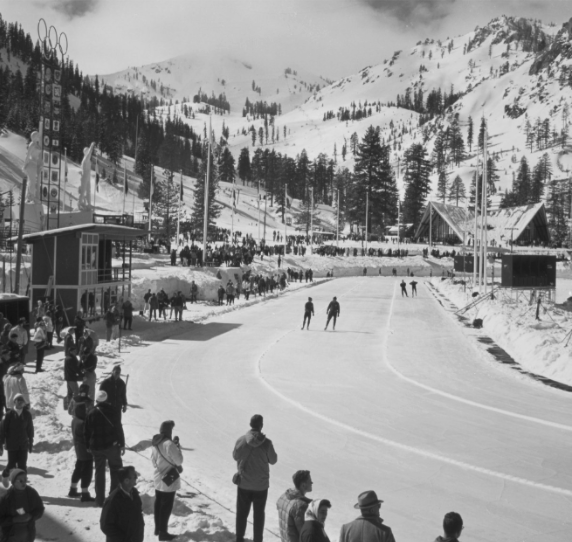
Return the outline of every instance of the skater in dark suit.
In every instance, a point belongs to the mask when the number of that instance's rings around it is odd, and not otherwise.
[[[328,316],[325,328],[326,331],[330,321],[333,317],[333,330],[335,330],[336,321],[340,314],[340,305],[335,296],[329,304],[327,310],[327,314]]]
[[[400,283],[402,298],[403,296],[408,297],[406,286],[406,282],[402,279],[401,283]]]
[[[306,329],[309,329],[309,325],[311,320],[311,316],[315,315],[314,314],[314,307],[311,296],[310,298],[309,296],[308,301],[305,305],[304,313],[304,317],[303,324],[301,329],[303,330],[305,325],[306,325]]]

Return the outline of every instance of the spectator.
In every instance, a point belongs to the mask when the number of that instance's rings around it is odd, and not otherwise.
[[[2,327],[2,331],[0,337],[0,345],[4,348],[8,348],[8,347],[10,343],[10,336],[9,338],[11,327],[12,327],[10,323],[6,322]]]
[[[35,326],[34,334],[32,339],[36,350],[36,368],[35,373],[43,372],[44,371],[42,367],[46,344],[47,335],[46,334],[46,327],[44,322],[41,317],[37,319]]]
[[[269,484],[269,465],[274,465],[277,461],[277,456],[272,443],[261,431],[263,427],[263,417],[255,414],[251,419],[250,424],[251,430],[237,440],[233,453],[233,458],[237,463],[239,478],[237,487],[236,538],[236,542],[244,542],[244,536],[251,505],[253,508],[253,542],[262,542],[265,519],[265,509]]]
[[[44,316],[43,319],[45,326],[46,333],[47,337],[46,342],[46,349],[50,349],[53,348],[53,335],[54,329],[52,320],[51,316],[51,312],[50,312]]]
[[[89,489],[93,476],[93,464],[94,460],[93,456],[87,449],[84,432],[85,421],[87,417],[89,405],[87,401],[80,401],[74,403],[72,424],[71,425],[76,461],[74,470],[72,474],[70,490],[67,496],[73,498],[80,497],[82,502],[92,502],[96,500],[89,494]],[[77,488],[78,482],[81,482],[81,493],[78,492]]]
[[[123,312],[123,329],[126,330],[126,329],[130,330],[132,329],[133,313],[133,305],[129,297],[123,304],[122,308]]]
[[[75,333],[75,341],[78,345],[83,335],[86,324],[85,320],[82,318],[81,313],[77,313],[74,319],[74,326],[73,326]]]
[[[27,472],[27,463],[28,453],[32,453],[34,433],[33,421],[30,411],[25,408],[25,400],[22,394],[17,394],[14,399],[13,408],[7,412],[5,417],[0,427],[0,455],[2,455],[5,447],[8,454],[8,461],[6,467],[2,473],[2,480],[4,487],[8,487],[8,478],[10,471],[16,467]]]
[[[78,381],[82,381],[83,378],[81,372],[80,363],[76,355],[76,348],[74,344],[70,348],[64,362],[64,379],[67,385],[67,394],[64,400],[64,408],[67,409],[71,400],[72,400],[73,396],[78,394],[79,388]]]
[[[340,534],[339,542],[366,542],[370,541],[381,542],[395,542],[391,528],[383,524],[383,519],[380,518],[380,509],[383,501],[378,499],[375,491],[365,491],[358,496],[358,503],[353,507],[360,509],[361,516],[349,523],[342,526]]]
[[[93,401],[95,398],[95,389],[97,377],[96,370],[98,358],[94,353],[84,356],[80,364],[83,376],[83,382],[89,386],[89,396]]]
[[[99,339],[95,331],[87,327],[85,327],[81,338],[79,343],[79,347],[78,353],[82,359],[83,359],[91,354],[94,354],[99,343]]]
[[[331,508],[331,504],[329,500],[323,499],[319,499],[311,502],[306,511],[305,516],[305,521],[301,530],[299,542],[329,542],[329,538],[325,532],[324,526],[328,513],[328,509]]]
[[[7,410],[13,408],[15,397],[20,394],[24,397],[25,404],[29,408],[30,400],[27,385],[23,375],[24,371],[24,365],[18,364],[10,367],[7,373],[4,377],[4,389],[6,400],[6,404]]]
[[[16,326],[11,329],[9,337],[12,342],[18,346],[19,352],[19,360],[21,363],[25,363],[25,355],[27,351],[28,337],[28,333],[25,327],[26,323],[26,318],[20,318],[17,326]]]
[[[106,332],[106,339],[108,343],[112,339],[113,328],[116,323],[116,316],[114,306],[110,306],[107,310],[105,314]]]
[[[78,393],[73,397],[69,404],[68,409],[68,413],[73,416],[76,407],[78,403],[85,403],[86,407],[86,412],[89,413],[94,406],[94,402],[89,396],[89,385],[82,383],[79,387]]]
[[[97,506],[103,506],[106,486],[106,466],[109,462],[111,483],[110,487],[112,492],[118,485],[118,471],[123,465],[121,457],[124,453],[125,443],[123,430],[121,422],[112,406],[107,401],[107,395],[105,391],[99,390],[96,396],[96,405],[87,415],[84,430],[84,436],[87,448],[93,455],[95,462],[95,497]]]
[[[304,518],[306,510],[311,500],[304,495],[312,491],[313,483],[309,471],[305,470],[299,470],[293,475],[294,489],[289,489],[277,500],[277,505],[279,520],[280,535],[282,542],[299,542],[300,538],[300,532],[304,524]]]
[[[126,395],[126,383],[121,378],[121,366],[115,365],[110,376],[101,382],[100,389],[106,392],[107,396],[107,402],[113,407],[116,413],[120,420],[122,412],[125,413],[128,405]]]
[[[117,474],[119,481],[118,487],[114,489],[105,501],[100,519],[100,528],[106,536],[106,542],[144,542],[144,522],[141,499],[138,491],[135,487],[138,475],[133,466],[119,468]]]
[[[218,305],[220,306],[224,304],[223,301],[224,301],[225,289],[223,285],[221,284],[218,289],[217,291],[218,297]]]
[[[460,537],[463,530],[464,529],[462,517],[458,513],[454,512],[449,512],[444,516],[443,525],[444,536],[438,536],[434,542],[457,542]]]
[[[42,517],[45,509],[41,498],[35,489],[27,485],[27,473],[21,469],[13,469],[10,475],[11,488],[0,499],[0,522],[2,533],[1,540],[8,542],[33,542],[36,538],[36,521]]]
[[[190,300],[191,304],[197,302],[198,288],[194,280],[191,283],[190,291],[191,297],[190,295]]]
[[[159,535],[159,540],[171,540],[177,537],[168,533],[169,518],[172,512],[176,492],[180,487],[180,478],[175,479],[171,484],[165,483],[165,476],[174,468],[180,473],[182,469],[183,457],[180,450],[178,437],[172,438],[172,432],[175,424],[172,420],[161,423],[160,432],[151,439],[153,447],[151,459],[155,469],[154,476],[155,498],[154,510],[155,528],[155,535]]]
[[[157,310],[159,307],[159,305],[157,296],[154,292],[149,299],[150,312],[149,315],[149,320],[150,322],[154,316],[155,320],[156,322],[157,320]]]
[[[76,344],[74,339],[75,335],[75,328],[71,327],[68,327],[67,330],[66,334],[64,338],[64,355],[67,355],[71,346]]]
[[[150,288],[147,293],[143,296],[144,302],[143,317],[147,311],[150,310],[150,306],[149,301],[152,295]]]

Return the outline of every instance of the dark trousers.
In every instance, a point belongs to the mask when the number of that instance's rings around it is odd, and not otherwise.
[[[417,294],[417,291],[416,286],[413,286],[412,289],[412,297]]]
[[[333,314],[328,314],[327,322],[326,324],[326,328],[327,328],[331,320],[333,319],[333,328],[335,329],[336,322],[337,318],[337,315]]]
[[[405,294],[406,297],[408,297],[407,290],[404,288],[402,288],[401,290],[402,298]]]
[[[42,345],[38,345],[36,351],[36,372],[39,371],[42,367],[44,358],[45,350],[45,343],[42,343]]]
[[[123,329],[127,329],[131,330],[132,326],[132,320],[133,320],[132,316],[128,317],[124,317],[124,325]]]
[[[243,489],[238,486],[237,493],[236,532],[236,542],[244,542],[244,535],[246,530],[247,522],[251,506],[253,507],[253,542],[262,542],[265,520],[265,507],[268,494],[268,490],[259,491]]]
[[[168,525],[173,506],[176,493],[175,491],[171,492],[164,492],[156,490],[155,493],[154,514],[155,528],[161,533],[168,532]]]
[[[80,488],[88,488],[91,483],[93,475],[93,457],[92,459],[82,460],[77,459],[71,480],[72,484],[76,484],[81,480]]]
[[[17,467],[22,470],[27,471],[27,467],[28,449],[19,449],[17,450],[7,450],[8,460],[6,467],[2,473],[2,477],[7,477],[12,469]]]
[[[96,504],[102,506],[105,499],[106,481],[106,464],[109,463],[110,476],[111,480],[110,488],[110,492],[114,490],[119,484],[117,470],[123,466],[119,446],[113,446],[104,450],[91,450],[95,461],[95,482]]]
[[[150,312],[149,319],[150,322],[154,315],[155,321],[157,318],[157,309],[155,308],[150,308]]]
[[[305,313],[304,316],[303,324],[302,329],[303,329],[307,321],[307,324],[308,328],[311,320],[311,313]]]
[[[50,348],[54,347],[53,346],[53,336],[54,332],[53,331],[51,332],[47,331],[49,332],[46,332],[47,336],[47,346]]]

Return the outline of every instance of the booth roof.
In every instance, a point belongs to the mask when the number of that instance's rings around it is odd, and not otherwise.
[[[83,224],[31,233],[23,236],[23,240],[29,244],[42,239],[64,235],[71,233],[91,233],[98,234],[112,240],[130,240],[147,235],[146,230],[124,226],[111,224]],[[10,241],[17,241],[17,237],[13,237]]]

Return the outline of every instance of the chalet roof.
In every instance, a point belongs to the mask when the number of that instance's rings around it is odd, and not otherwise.
[[[37,241],[51,237],[55,237],[72,233],[92,233],[97,234],[111,240],[132,240],[147,235],[147,231],[139,229],[125,226],[109,224],[98,224],[92,223],[90,224],[83,224],[31,233],[23,236],[23,240],[29,244],[33,243]],[[17,237],[10,240],[16,241]]]
[[[499,246],[504,245],[511,239],[516,242],[532,222],[539,233],[547,242],[549,239],[546,214],[544,203],[540,203],[495,210],[487,215],[487,242],[495,241],[494,245]],[[433,221],[436,213],[445,221],[462,241],[464,232],[466,232],[466,240],[472,239],[474,235],[474,227],[475,217],[474,212],[468,209],[431,201],[425,211],[416,232],[416,237],[428,236],[430,217],[429,213],[431,207],[433,211]]]

